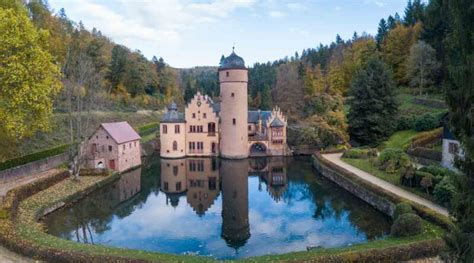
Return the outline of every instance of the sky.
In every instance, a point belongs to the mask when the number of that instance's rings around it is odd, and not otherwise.
[[[217,66],[222,55],[230,55],[235,44],[235,52],[243,58],[247,65],[262,62],[272,61],[299,53],[304,49],[317,47],[320,43],[329,45],[338,33],[344,39],[350,39],[355,31],[376,35],[379,20],[397,12],[402,16],[407,0],[302,0],[298,1],[282,0],[132,0],[49,0],[50,7],[56,11],[63,7],[68,17],[76,22],[82,21],[87,29],[96,28],[116,43],[124,45],[133,50],[139,50],[149,59],[155,56],[164,58],[165,62],[174,67],[180,68],[198,66]]]

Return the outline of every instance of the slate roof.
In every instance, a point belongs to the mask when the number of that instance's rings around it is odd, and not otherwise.
[[[277,117],[271,122],[270,127],[283,127],[285,126],[283,122]]]
[[[270,116],[271,116],[271,111],[248,111],[248,123],[258,123],[258,121],[261,117],[262,121],[262,124],[265,124]]]
[[[101,125],[107,132],[118,144],[120,144],[141,139],[140,135],[127,123],[129,122],[115,122],[111,123],[102,123]]]
[[[185,118],[184,113],[181,113],[177,111],[177,107],[176,103],[173,102],[168,106],[168,110],[164,115],[161,121],[163,123],[183,123],[185,122]]]
[[[223,60],[219,68],[219,70],[232,69],[246,69],[244,60],[233,51],[230,55]]]

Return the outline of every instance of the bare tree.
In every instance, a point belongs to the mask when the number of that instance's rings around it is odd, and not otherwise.
[[[90,131],[91,111],[96,104],[97,94],[99,87],[99,77],[95,70],[92,62],[89,56],[84,52],[79,51],[74,54],[68,51],[67,59],[63,69],[63,83],[66,95],[66,105],[68,113],[69,125],[70,146],[69,153],[69,171],[71,176],[78,180],[81,168],[85,164],[86,158],[86,141],[88,136],[87,131]]]
[[[436,51],[428,44],[423,41],[419,41],[410,48],[410,55],[407,62],[408,70],[408,76],[412,87],[418,86],[419,90],[419,94],[422,95],[425,87],[434,84],[435,75],[439,69],[440,65],[436,58]]]

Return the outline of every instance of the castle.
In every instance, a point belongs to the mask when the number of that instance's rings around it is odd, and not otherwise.
[[[280,156],[291,155],[286,139],[287,121],[280,109],[276,107],[271,111],[248,111],[248,72],[244,60],[233,52],[221,62],[218,72],[220,87],[220,103],[216,103],[208,96],[198,92],[190,102],[186,105],[184,113],[178,112],[177,106],[174,102],[169,106],[160,123],[160,152],[162,158],[180,158],[188,156],[219,156],[230,159],[242,159],[251,156]]]

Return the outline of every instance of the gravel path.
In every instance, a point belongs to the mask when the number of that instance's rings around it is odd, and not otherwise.
[[[346,163],[341,160],[342,153],[337,153],[335,154],[324,154],[323,157],[328,160],[337,165],[355,174],[361,178],[378,186],[399,196],[408,200],[412,201],[429,208],[445,216],[449,216],[448,210],[438,205],[433,202],[423,198],[417,195],[405,190],[386,181],[374,176],[351,165]]]

